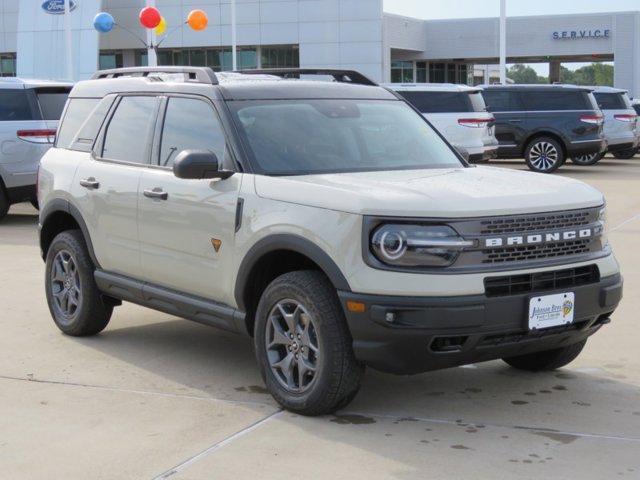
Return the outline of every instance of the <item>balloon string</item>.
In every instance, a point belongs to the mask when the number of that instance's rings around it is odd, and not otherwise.
[[[162,43],[174,32],[178,29],[183,27],[183,25],[189,23],[186,21],[174,27],[167,32],[161,40],[157,43],[155,47],[159,48]]]
[[[123,26],[119,25],[120,24],[115,23],[116,26],[127,32],[132,35],[140,41],[147,49],[150,48],[148,44],[140,37],[132,31]]]

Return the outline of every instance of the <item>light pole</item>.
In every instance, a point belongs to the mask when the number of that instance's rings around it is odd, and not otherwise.
[[[147,35],[148,55],[148,65],[153,67],[157,66],[156,39],[155,28],[148,28],[147,31]],[[156,0],[146,0],[146,6],[155,8]]]
[[[72,55],[73,53],[71,25],[70,8],[70,0],[64,0],[64,24],[65,36],[66,58],[66,74],[67,80],[72,81],[73,79],[73,60]]]
[[[499,68],[500,72],[500,83],[504,85],[506,82],[506,0],[500,0],[500,47],[499,45],[500,64]]]
[[[233,71],[237,70],[237,50],[236,27],[236,0],[231,0],[231,6],[230,4],[231,12],[231,30],[232,52],[232,69]]]

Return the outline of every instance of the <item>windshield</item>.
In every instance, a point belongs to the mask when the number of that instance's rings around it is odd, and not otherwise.
[[[259,171],[273,175],[290,175],[366,171],[462,167],[459,158],[423,119],[420,115],[403,102],[384,100],[323,100],[310,100],[232,101],[229,105],[242,136],[249,148]]]

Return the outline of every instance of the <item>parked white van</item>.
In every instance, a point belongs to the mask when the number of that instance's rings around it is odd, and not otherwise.
[[[458,84],[434,84],[412,83],[410,84],[388,84],[387,87],[395,91],[421,112],[426,119],[456,148],[467,152],[469,161],[485,161],[497,156],[498,142],[494,134],[494,116],[488,112],[480,89]]]

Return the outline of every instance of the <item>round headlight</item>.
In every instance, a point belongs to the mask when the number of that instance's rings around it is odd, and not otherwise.
[[[395,260],[403,256],[406,251],[406,240],[402,232],[396,231],[390,231],[388,230],[383,232],[379,239],[379,245],[380,251],[384,257],[390,260]]]

